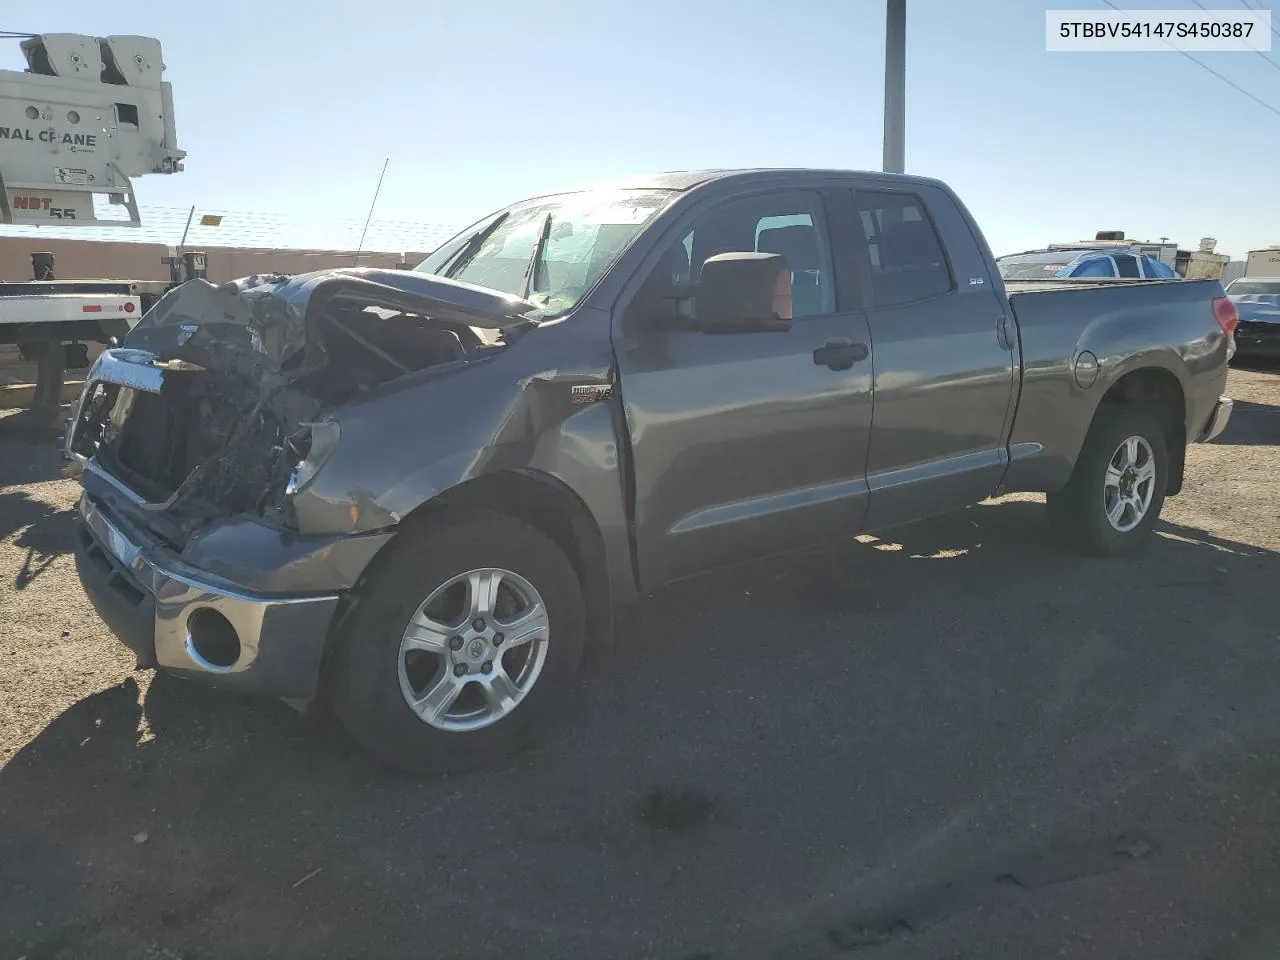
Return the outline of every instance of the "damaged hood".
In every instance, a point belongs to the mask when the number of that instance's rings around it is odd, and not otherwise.
[[[536,305],[519,297],[429,274],[373,268],[339,268],[286,277],[279,275],[253,276],[217,285],[201,279],[190,280],[167,292],[127,335],[123,345],[150,352],[161,360],[180,359],[202,365],[216,362],[218,354],[230,349],[262,368],[263,373],[305,368],[310,314],[320,307],[342,302],[431,318],[448,323],[501,331],[537,326]]]

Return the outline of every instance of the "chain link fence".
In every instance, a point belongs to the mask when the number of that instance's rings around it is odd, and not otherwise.
[[[373,218],[370,222],[362,246],[360,241],[365,229],[365,218],[278,214],[262,211],[243,211],[211,206],[183,207],[140,205],[141,226],[108,226],[74,227],[0,225],[0,237],[28,238],[38,246],[41,239],[157,244],[176,247],[184,240],[186,249],[213,247],[267,248],[281,250],[366,251],[392,253],[433,250],[461,228],[457,225]],[[123,210],[95,196],[98,217],[118,219]]]

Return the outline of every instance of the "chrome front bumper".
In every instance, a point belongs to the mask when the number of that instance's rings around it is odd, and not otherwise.
[[[1220,397],[1204,429],[1196,442],[1210,442],[1219,436],[1227,426],[1233,410],[1233,400],[1226,397]]]
[[[104,621],[137,656],[139,665],[203,680],[232,689],[287,698],[307,699],[315,694],[327,632],[339,600],[336,594],[313,596],[262,596],[186,565],[168,547],[127,534],[87,496],[81,495],[75,549],[77,567],[86,593]]]

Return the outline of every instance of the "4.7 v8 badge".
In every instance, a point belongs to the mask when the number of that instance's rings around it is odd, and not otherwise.
[[[571,387],[571,403],[575,405],[584,405],[609,399],[612,394],[612,384],[587,384],[585,385],[575,385]]]

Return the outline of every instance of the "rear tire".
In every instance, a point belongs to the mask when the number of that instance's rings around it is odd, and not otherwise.
[[[436,520],[400,535],[410,538],[379,559],[368,583],[359,590],[353,611],[342,628],[326,678],[336,714],[353,736],[381,761],[409,772],[452,772],[490,763],[523,747],[547,726],[572,689],[580,666],[585,639],[584,605],[579,580],[571,563],[553,541],[527,523],[490,511],[471,511],[461,516]],[[542,606],[542,625],[531,630],[502,624],[533,623],[537,606]],[[492,600],[482,615],[473,604],[475,597],[492,592]],[[441,604],[455,604],[456,613],[440,614]],[[411,623],[431,625],[409,637]],[[541,637],[520,643],[521,632]],[[537,598],[519,607],[521,596]],[[473,626],[488,616],[482,632]],[[423,639],[422,649],[405,649]]]
[[[1166,494],[1170,460],[1165,432],[1159,420],[1143,408],[1107,405],[1098,410],[1068,484],[1060,491],[1047,495],[1048,516],[1055,533],[1073,550],[1094,557],[1132,556],[1143,547],[1159,517]]]

